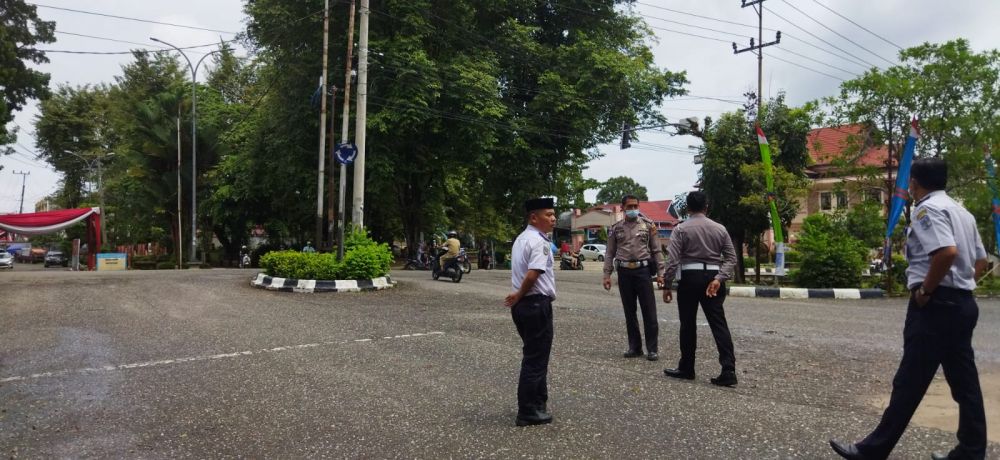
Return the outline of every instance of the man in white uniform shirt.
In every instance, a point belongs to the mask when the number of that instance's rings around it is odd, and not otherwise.
[[[549,359],[553,337],[552,303],[555,298],[555,280],[553,266],[553,253],[548,233],[553,230],[556,220],[553,199],[537,198],[526,201],[525,205],[528,216],[528,226],[515,240],[512,251],[512,283],[514,292],[506,297],[504,305],[510,308],[514,324],[523,342],[523,355],[517,394],[518,402],[518,411],[515,423],[518,427],[552,423],[552,417],[547,410],[547,376]]]
[[[914,203],[911,213],[906,244],[908,263],[907,284],[911,292],[903,333],[903,355],[894,379],[890,401],[878,426],[863,441],[853,444],[830,440],[831,447],[840,455],[849,459],[886,459],[904,432],[938,369],[942,367],[952,395],[959,407],[958,444],[948,455],[932,454],[931,459],[984,459],[987,445],[987,430],[983,399],[972,346],[972,338],[979,312],[973,292],[978,278],[986,269],[987,255],[980,238],[974,217],[946,194],[947,166],[942,159],[926,158],[913,161],[909,187]]]

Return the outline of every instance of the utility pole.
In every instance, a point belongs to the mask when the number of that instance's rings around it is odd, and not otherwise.
[[[781,32],[777,30],[775,40],[767,43],[763,43],[763,24],[762,17],[764,0],[741,0],[741,8],[753,7],[758,16],[758,35],[756,45],[753,37],[749,39],[749,47],[740,50],[735,42],[732,43],[734,54],[738,54],[749,51],[756,53],[758,62],[758,85],[756,97],[756,101],[757,105],[755,117],[755,125],[759,127],[761,114],[763,94],[762,85],[762,68],[763,48],[774,45],[779,44],[781,37]],[[783,253],[783,241],[775,241],[776,245],[776,265],[778,257]],[[777,270],[774,275],[774,283],[776,287],[779,283],[779,278]],[[758,284],[760,279],[760,271],[758,267],[755,271]],[[755,249],[755,253],[759,254],[759,249]],[[776,269],[782,267],[777,265]],[[777,239],[777,235],[773,236]]]
[[[365,172],[367,83],[368,64],[369,6],[369,0],[361,0],[358,78],[356,113],[357,117],[355,127],[356,131],[355,140],[358,152],[354,167],[352,222],[359,227],[364,227],[364,206]]]
[[[315,240],[317,245],[321,245],[322,240],[323,214],[323,194],[325,174],[326,136],[326,98],[321,95],[321,114],[319,126],[320,141],[318,159],[317,203],[315,229]],[[328,57],[329,27],[329,0],[325,0],[324,13],[322,66],[321,89],[325,92],[327,83]]]
[[[758,80],[757,103],[757,113],[756,118],[759,123],[762,100],[762,52],[763,48],[780,43],[781,35],[780,31],[776,32],[776,39],[768,43],[763,42],[762,34],[763,30],[762,19],[763,6],[762,3],[766,0],[751,0],[753,1],[742,0],[741,8],[752,6],[758,15],[758,37],[756,46],[754,39],[751,37],[749,47],[742,49],[738,49],[736,42],[732,43],[734,54],[738,54],[749,51],[756,52],[758,59]]]
[[[176,248],[177,252],[178,270],[183,268],[183,226],[182,220],[183,216],[182,209],[182,186],[181,179],[182,157],[181,128],[181,112],[179,103],[177,118],[177,221],[177,241]]]
[[[331,247],[335,242],[336,202],[336,176],[332,172],[327,176],[326,196],[326,216],[327,230],[326,234]],[[332,140],[336,139],[335,129],[336,123],[335,111],[336,101],[337,87],[332,85],[328,88],[330,99],[330,120],[328,132],[328,137]],[[336,142],[331,141],[327,149],[332,170],[336,162],[333,156],[336,149]]]
[[[22,175],[22,188],[20,202],[19,214],[23,212],[23,207],[25,190],[26,178],[31,172],[19,171],[12,172],[17,175]]]
[[[347,57],[345,63],[345,84],[342,123],[342,143],[346,144],[349,143],[348,135],[349,125],[351,81],[352,71],[353,47],[353,38],[354,22],[356,6],[356,0],[351,0],[348,33]],[[340,168],[340,177],[338,207],[338,237],[337,246],[338,260],[342,260],[344,255],[344,233],[345,219],[346,171],[347,165],[341,163]]]

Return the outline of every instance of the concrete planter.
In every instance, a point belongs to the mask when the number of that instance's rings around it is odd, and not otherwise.
[[[357,292],[383,290],[396,286],[389,276],[371,279],[357,280],[301,280],[286,278],[272,277],[263,273],[259,273],[250,283],[253,287],[284,292],[312,293],[319,292]]]
[[[837,289],[786,288],[743,286],[728,287],[728,296],[733,297],[756,297],[773,298],[796,299],[819,298],[848,299],[860,299],[881,298],[886,295],[882,289]]]

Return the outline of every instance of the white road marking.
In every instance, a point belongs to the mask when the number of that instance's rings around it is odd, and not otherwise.
[[[344,341],[332,341],[285,346],[255,350],[249,350],[231,353],[197,356],[114,365],[76,369],[70,369],[37,373],[24,376],[15,376],[0,378],[0,384],[52,377],[60,377],[75,374],[87,374],[102,373],[132,369],[200,361],[217,360],[254,355],[312,348],[331,345],[341,345],[356,343],[372,342],[377,339],[364,338]],[[434,332],[403,334],[394,336],[388,336],[378,340],[394,340],[418,337],[445,336],[445,332]]]

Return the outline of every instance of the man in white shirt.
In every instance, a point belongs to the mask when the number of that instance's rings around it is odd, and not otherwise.
[[[553,198],[537,198],[526,201],[525,205],[528,216],[528,226],[515,240],[512,251],[512,283],[514,291],[506,297],[504,304],[511,309],[513,321],[523,342],[523,355],[518,388],[518,412],[515,423],[518,427],[551,423],[552,417],[547,410],[547,375],[553,335],[552,303],[556,296],[552,248],[548,234],[553,230],[556,220]]]

